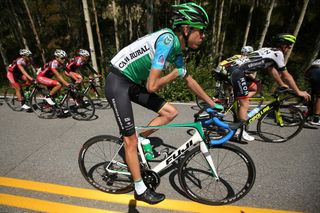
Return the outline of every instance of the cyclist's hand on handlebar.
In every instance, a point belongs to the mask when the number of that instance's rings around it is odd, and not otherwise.
[[[70,83],[66,86],[71,89],[75,89],[75,85],[72,83]]]
[[[220,99],[216,98],[212,97],[214,98],[212,98],[215,103],[217,103],[221,104],[222,102]]]
[[[300,91],[296,94],[304,98],[305,101],[310,101],[311,99],[311,97],[309,93],[305,91]]]
[[[219,103],[215,103],[214,106],[213,106],[210,108],[217,111],[220,112],[224,111],[224,107]]]
[[[31,82],[32,84],[36,84],[37,83],[36,79],[32,79]]]

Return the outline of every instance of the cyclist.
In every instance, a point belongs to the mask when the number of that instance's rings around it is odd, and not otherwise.
[[[32,54],[31,50],[25,49],[20,49],[19,52],[20,57],[19,57],[12,62],[9,66],[7,72],[7,77],[10,82],[10,83],[15,89],[17,98],[21,103],[21,108],[27,110],[31,107],[27,105],[22,94],[21,93],[21,83],[25,82],[26,85],[30,85],[34,80],[34,78],[29,74],[31,73],[35,73],[35,69],[33,65]]]
[[[88,62],[90,57],[90,52],[84,49],[79,49],[78,56],[70,60],[66,66],[65,74],[69,77],[76,83],[81,83],[83,79],[83,75],[87,77],[92,78],[92,73],[93,73],[100,77],[100,75],[90,66]]]
[[[290,87],[297,95],[305,98],[305,100],[310,100],[310,95],[305,91],[301,91],[296,84],[293,78],[286,68],[284,60],[284,56],[292,47],[292,46],[296,41],[296,37],[292,35],[285,33],[274,36],[272,40],[273,46],[272,48],[268,48],[264,47],[251,53],[248,57],[237,59],[236,63],[231,68],[231,81],[234,91],[235,96],[239,102],[239,109],[238,116],[240,120],[247,120],[247,113],[249,106],[249,98],[248,83],[244,75],[253,71],[267,70],[268,72],[280,87]],[[253,138],[250,138],[254,140],[254,137],[250,136]]]
[[[314,105],[311,107],[313,110],[313,111],[309,113],[314,116],[313,117],[309,124],[311,124],[320,126],[320,59],[316,59],[311,65],[305,72],[305,76],[309,83],[310,83],[311,89],[311,94],[315,96],[315,100],[314,103],[310,103]]]
[[[241,48],[241,55],[239,54],[235,55],[220,62],[217,68],[215,69],[216,73],[217,80],[225,81],[228,82],[227,87],[232,87],[231,84],[231,74],[232,70],[231,67],[236,63],[238,59],[247,57],[251,53],[254,51],[253,47],[251,46],[245,46]],[[255,95],[260,87],[259,88],[259,83],[256,79],[255,73],[246,73],[245,76],[246,80],[248,83],[248,89],[249,93],[248,94],[248,98],[249,98]],[[253,141],[254,139],[253,137],[248,134],[244,129],[242,132],[242,138],[247,141]],[[240,134],[240,130],[241,129],[237,130],[234,136],[236,137]]]
[[[105,94],[114,111],[115,117],[125,144],[125,152],[126,162],[132,175],[135,190],[134,195],[136,199],[152,204],[158,203],[165,199],[165,194],[156,193],[153,189],[147,188],[141,177],[137,151],[138,137],[136,134],[131,101],[132,101],[159,114],[148,124],[151,126],[167,124],[173,120],[178,114],[177,109],[162,98],[155,94],[160,88],[178,78],[184,79],[187,85],[193,92],[204,100],[211,106],[221,108],[222,106],[214,103],[195,80],[188,74],[183,61],[182,50],[189,48],[196,49],[201,45],[205,38],[204,31],[208,24],[208,15],[202,7],[194,3],[187,3],[172,6],[173,12],[172,21],[172,30],[167,28],[145,36],[139,39],[123,49],[112,58],[108,74],[106,78]],[[166,75],[163,75],[163,71],[166,67],[167,62],[174,64],[177,68]],[[143,133],[139,139],[141,141],[150,134],[155,131],[153,130]]]
[[[54,59],[46,64],[45,64],[43,69],[38,73],[37,77],[37,81],[42,84],[48,86],[46,87],[51,88],[49,95],[45,97],[46,102],[51,105],[55,105],[55,103],[52,99],[52,98],[62,87],[61,83],[68,87],[72,85],[66,81],[62,76],[60,73],[61,72],[66,69],[65,68],[65,60],[67,59],[67,55],[65,51],[60,49],[56,49],[54,53],[55,59]],[[59,80],[52,79],[54,76]]]

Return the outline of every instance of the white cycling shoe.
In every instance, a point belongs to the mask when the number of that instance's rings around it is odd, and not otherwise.
[[[47,103],[52,106],[55,105],[55,102],[48,96],[44,98]]]
[[[24,104],[20,107],[23,108],[21,109],[28,110],[32,108],[26,104]]]
[[[254,141],[255,139],[254,137],[249,135],[244,129],[242,133],[242,138],[240,139],[242,139],[249,142]],[[241,131],[241,129],[238,129],[234,135],[237,139]]]

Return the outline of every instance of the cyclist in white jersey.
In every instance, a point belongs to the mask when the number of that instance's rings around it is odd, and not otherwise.
[[[111,61],[112,66],[110,67],[106,80],[105,93],[107,99],[113,108],[117,123],[124,140],[126,162],[129,168],[133,178],[135,191],[134,193],[135,199],[144,201],[150,204],[155,204],[165,199],[164,194],[157,193],[152,189],[147,188],[141,177],[137,150],[138,138],[135,129],[131,101],[132,101],[159,114],[148,124],[151,126],[162,125],[171,122],[178,114],[177,109],[155,93],[162,87],[179,77],[185,80],[188,87],[197,95],[208,103],[212,107],[222,107],[221,105],[215,104],[196,81],[188,74],[183,61],[182,50],[189,48],[196,49],[201,45],[204,40],[204,30],[208,24],[208,16],[204,9],[200,6],[194,3],[184,3],[186,4],[173,5],[172,29],[164,29],[143,37],[121,50]],[[164,76],[162,70],[166,69],[168,63],[175,65],[176,69]],[[149,136],[153,130],[141,134],[138,140],[146,140],[145,137]]]
[[[258,50],[253,52],[246,58],[245,57],[237,60],[237,65],[233,66],[232,69],[231,79],[234,91],[235,96],[239,101],[240,108],[239,106],[238,116],[240,120],[247,120],[247,112],[249,107],[248,88],[247,83],[245,79],[245,74],[254,71],[267,70],[268,72],[280,87],[288,87],[292,89],[296,94],[305,98],[305,100],[310,100],[310,95],[305,91],[301,91],[295,82],[292,76],[288,71],[285,65],[284,59],[284,55],[291,49],[296,40],[296,37],[289,34],[283,33],[277,35],[273,37],[273,48],[262,48]],[[254,137],[250,136],[251,140],[254,140]]]

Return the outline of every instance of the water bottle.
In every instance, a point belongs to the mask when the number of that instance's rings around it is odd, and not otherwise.
[[[55,99],[56,104],[57,103],[61,103],[61,101],[62,101],[64,96],[62,95],[57,95]]]
[[[154,156],[151,144],[150,145],[150,140],[145,138],[139,137],[140,142],[141,141],[145,155],[146,159],[148,160],[152,160]]]
[[[25,100],[29,100],[31,92],[32,91],[25,91],[24,94]]]
[[[258,108],[255,108],[248,113],[248,117],[250,118],[256,114],[256,113],[260,111],[260,107],[256,107]]]

